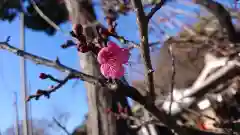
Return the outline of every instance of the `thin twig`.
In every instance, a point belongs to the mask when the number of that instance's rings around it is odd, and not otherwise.
[[[148,21],[152,18],[155,13],[166,3],[166,0],[161,0],[160,2],[153,7],[147,16]]]
[[[43,19],[50,25],[55,29],[61,31],[64,35],[68,37],[73,37],[67,32],[66,32],[62,29],[48,17],[44,14],[42,10],[39,8],[34,0],[30,0],[30,2],[33,6],[33,7],[38,14],[39,14],[42,19]],[[93,23],[86,25],[83,26],[83,28],[90,27],[94,27],[98,25],[102,25],[103,26],[99,21],[94,21]],[[84,12],[89,16],[90,16],[88,12]],[[85,8],[82,9],[85,10]],[[92,18],[91,16],[90,18]]]
[[[172,98],[174,98],[173,95],[174,88],[175,82],[175,73],[176,75],[175,66],[175,57],[173,53],[173,49],[172,44],[169,44],[168,49],[168,53],[170,54],[171,60],[171,71],[172,69],[171,81],[170,90],[171,94],[170,99],[169,114],[171,117],[172,104],[174,99]]]
[[[9,36],[7,40],[3,42],[0,42],[0,49],[6,50],[12,53],[17,55],[18,56],[24,57],[26,59],[30,60],[35,63],[38,64],[44,65],[48,67],[51,67],[63,72],[72,73],[77,77],[82,80],[84,81],[88,81],[89,83],[98,84],[100,83],[98,78],[84,73],[80,72],[79,71],[72,68],[66,66],[60,63],[56,60],[55,61],[44,58],[27,52],[21,50],[15,47],[10,45],[7,41],[9,41]]]
[[[149,46],[148,41],[148,24],[147,17],[144,12],[142,2],[138,0],[132,0],[133,5],[137,15],[137,23],[139,28],[141,41],[140,46],[141,53],[143,60],[143,61],[145,68],[145,77],[147,82],[147,86],[149,91],[149,96],[147,97],[153,101],[155,101],[154,81],[153,74],[153,70],[151,62]]]
[[[52,78],[54,77],[51,77],[51,80],[58,82],[58,85],[54,86],[53,86],[47,90],[39,90],[35,93],[37,94],[30,95],[27,99],[27,101],[29,101],[34,98],[37,100],[42,96],[44,96],[48,98],[50,98],[50,94],[54,92],[60,88],[68,82],[69,80],[74,78],[74,75],[73,74],[69,74],[64,80],[57,80]]]
[[[62,80],[60,80],[56,78],[51,75],[46,75],[49,77],[47,78],[54,82],[61,83],[62,83]]]
[[[39,8],[34,0],[30,0],[30,2],[33,6],[33,7],[40,16],[41,17],[50,25],[57,30],[59,30],[67,36],[69,37],[70,36],[71,38],[71,35],[67,32],[64,31],[56,24],[42,12],[40,8]]]
[[[66,127],[61,124],[57,119],[53,117],[52,120],[53,118],[53,120],[59,128],[61,128],[67,135],[71,135],[71,134],[66,128]]]

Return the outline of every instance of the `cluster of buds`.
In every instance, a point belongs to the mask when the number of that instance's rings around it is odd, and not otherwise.
[[[105,19],[107,23],[108,27],[107,29],[101,27],[100,29],[99,27],[99,32],[102,38],[105,39],[106,39],[110,36],[114,37],[120,41],[122,43],[126,43],[126,39],[125,41],[124,37],[118,36],[116,33],[116,28],[117,24],[116,22],[116,18],[110,17],[112,16],[107,16]]]
[[[113,112],[111,108],[107,108],[106,111],[107,114],[112,114],[118,119],[122,118],[125,119],[128,117],[128,108],[127,107],[123,108],[120,104],[118,104],[118,108],[117,112]]]
[[[75,24],[77,25],[73,25],[73,32],[72,30],[71,35],[77,39],[77,43],[76,46],[78,51],[84,53],[85,53],[89,51],[90,51],[90,49],[87,45],[87,41],[86,37],[83,33],[83,28],[81,24]]]
[[[91,43],[88,43],[86,37],[83,33],[83,28],[81,24],[75,24],[74,26],[73,24],[73,29],[70,33],[72,37],[73,37],[77,40],[75,44],[72,40],[69,40],[64,44],[61,46],[64,50],[65,49],[72,46],[76,46],[78,51],[84,53],[91,51],[96,54],[99,52],[100,48],[94,44],[90,42]]]
[[[98,31],[102,39],[105,40],[110,36],[112,35],[108,30],[108,29],[101,27],[98,29]]]

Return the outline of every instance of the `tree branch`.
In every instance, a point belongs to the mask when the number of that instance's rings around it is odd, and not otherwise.
[[[52,120],[53,118],[53,120],[59,128],[60,128],[68,135],[72,135],[70,133],[66,128],[66,127],[61,124],[57,119],[53,117]]]
[[[161,0],[159,3],[154,6],[148,14],[147,17],[148,21],[152,18],[155,13],[166,3],[166,0]]]
[[[50,25],[57,30],[59,30],[67,36],[71,36],[70,35],[69,33],[64,31],[55,23],[48,17],[44,14],[40,8],[39,8],[34,0],[29,0],[29,4],[30,2],[33,6],[33,7],[40,16],[42,18]]]
[[[26,59],[30,60],[35,63],[38,64],[44,65],[48,67],[54,68],[60,71],[74,74],[75,77],[77,77],[82,80],[85,81],[90,82],[88,83],[98,84],[100,83],[99,78],[80,72],[79,71],[66,66],[60,63],[58,59],[54,61],[38,56],[21,50],[15,47],[10,45],[8,42],[9,42],[9,38],[8,36],[8,40],[4,41],[5,42],[0,42],[0,49],[6,50],[17,55],[25,58]],[[101,83],[100,85],[102,85]]]
[[[156,100],[155,99],[154,84],[153,74],[153,70],[151,62],[149,47],[148,40],[148,21],[146,16],[144,12],[143,6],[141,2],[142,1],[136,0],[132,0],[132,3],[136,12],[137,16],[137,23],[139,28],[141,40],[140,47],[141,53],[143,60],[145,68],[145,80],[147,81],[147,85],[149,92],[149,96],[152,101]]]
[[[171,115],[171,109],[172,111],[171,107],[172,109],[173,98],[173,94],[175,82],[175,76],[176,72],[175,67],[175,58],[172,50],[173,48],[172,49],[172,44],[170,44],[168,48],[168,51],[171,57],[171,62],[172,60],[171,67],[172,70],[171,81],[170,89],[171,93],[170,100],[169,113],[170,117]]]
[[[106,80],[101,80],[95,77],[85,74],[73,69],[60,64],[60,62],[53,61],[34,55],[23,51],[12,46],[8,44],[9,40],[9,37],[6,41],[2,42],[0,42],[0,49],[3,49],[25,58],[34,62],[40,64],[57,69],[64,72],[68,72],[71,73],[70,75],[63,80],[62,81],[58,80],[57,82],[61,82],[60,84],[55,87],[55,89],[57,89],[64,85],[69,79],[77,78],[87,82],[92,83],[96,85],[99,85],[110,88],[105,90],[110,90],[111,92],[115,92],[121,96],[129,97],[130,98],[144,106],[145,110],[146,109],[154,116],[165,125],[172,129],[181,134],[188,135],[183,133],[185,133],[181,126],[177,125],[171,117],[166,114],[163,110],[159,110],[153,103],[149,105],[149,100],[145,96],[141,95],[137,89],[133,87],[125,85],[119,80],[116,81],[116,84],[111,83]],[[202,134],[200,130],[198,135],[209,135],[204,132]],[[46,94],[42,91],[40,91],[44,93],[40,95],[48,95]],[[117,85],[115,86],[117,87],[112,87],[112,85]],[[55,79],[51,79],[55,81],[57,80]],[[168,122],[171,121],[170,123]],[[190,130],[192,129],[187,129]]]
[[[51,80],[55,82],[58,82],[58,85],[54,86],[52,86],[48,89],[50,90],[37,90],[36,94],[32,95],[30,95],[27,99],[27,101],[29,101],[34,98],[37,100],[42,96],[44,96],[48,98],[50,98],[50,95],[51,93],[56,91],[64,85],[71,79],[76,78],[74,75],[75,74],[70,74],[63,80],[58,80],[49,75],[48,75]]]

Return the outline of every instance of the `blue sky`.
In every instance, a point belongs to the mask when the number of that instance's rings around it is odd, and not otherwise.
[[[77,85],[73,88],[75,81],[71,81],[57,92],[53,93],[50,99],[42,98],[38,101],[32,100],[32,116],[36,119],[50,119],[59,114],[68,112],[70,115],[69,119],[66,125],[69,131],[71,131],[80,124],[83,119],[84,114],[87,112],[87,104],[86,91],[81,81],[78,81]],[[0,126],[0,130],[3,131],[14,123],[14,117],[15,113],[13,105],[13,92],[18,92],[18,102],[19,108],[21,108],[19,92],[20,92],[20,80],[19,57],[5,51],[0,50],[0,111],[1,117]],[[78,57],[75,48],[71,48],[66,50],[61,49],[60,45],[68,39],[63,34],[59,32],[54,36],[50,37],[41,32],[35,32],[29,29],[26,29],[26,51],[51,59],[55,59],[58,55],[62,63],[76,69],[79,69]],[[44,89],[53,83],[47,80],[40,80],[38,76],[40,72],[50,73],[57,77],[63,78],[64,74],[53,69],[38,65],[38,66],[27,60],[27,79],[31,87],[32,94],[38,89]],[[11,45],[18,47],[20,42],[19,39],[19,29],[20,25],[19,18],[16,18],[12,23],[4,22],[0,22],[0,41],[3,41],[7,36],[11,36]],[[130,39],[138,42],[137,26],[135,22],[136,18],[132,13],[127,17],[121,17],[119,20],[119,25],[118,30],[120,35],[123,35]],[[72,26],[68,23],[60,26],[66,31],[69,31]],[[103,21],[103,12],[97,12],[100,20]],[[136,60],[138,54],[135,50],[132,60]],[[151,41],[155,41],[161,37],[151,37]],[[179,8],[183,8],[183,6],[171,4],[173,6]],[[142,77],[142,74],[135,74],[134,77]],[[179,16],[180,19],[187,21],[186,18]],[[173,33],[175,33],[180,29],[175,29]],[[21,109],[20,111],[20,119],[22,119]],[[128,72],[127,75],[131,75],[134,73]],[[193,7],[186,9],[192,11]],[[163,29],[163,24],[158,25]],[[232,0],[228,0],[228,2],[232,2]],[[100,7],[96,7],[98,11]]]

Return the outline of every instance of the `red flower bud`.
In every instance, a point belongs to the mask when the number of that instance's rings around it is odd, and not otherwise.
[[[47,79],[48,77],[48,75],[44,73],[40,73],[39,78],[42,79]]]
[[[85,45],[81,45],[83,46],[79,46],[78,49],[79,52],[85,53],[89,51],[90,51],[89,47]]]
[[[83,28],[81,24],[74,24],[72,30],[73,28],[73,32],[78,36],[82,34],[83,32]]]
[[[109,23],[109,25],[113,23],[113,19],[109,17],[106,17],[106,21],[108,25]]]
[[[110,33],[114,33],[115,29],[114,30],[113,26],[110,26],[108,29],[109,34]]]
[[[108,30],[104,28],[100,28],[99,31],[100,34],[106,36],[108,36],[110,34]]]
[[[86,41],[87,41],[85,36],[81,34],[77,36],[77,39],[82,43],[86,43]]]

